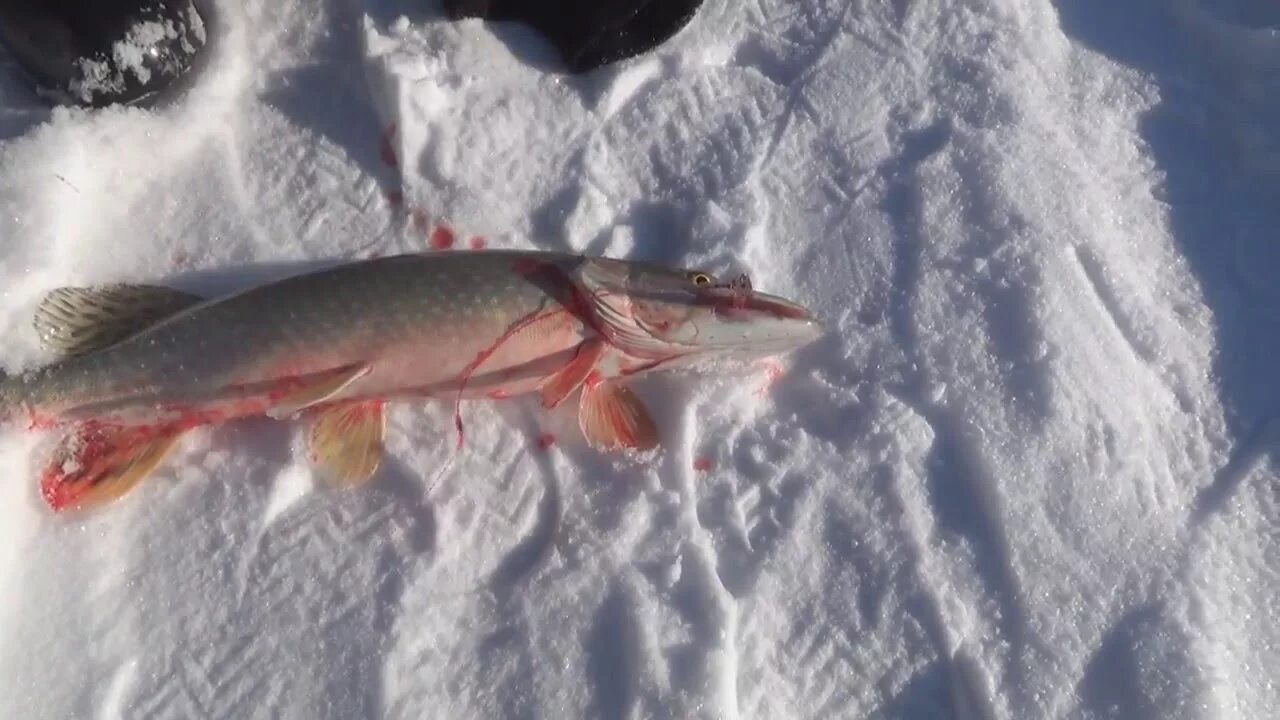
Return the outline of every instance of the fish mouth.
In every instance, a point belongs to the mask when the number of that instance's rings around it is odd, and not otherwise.
[[[821,326],[812,312],[803,306],[784,298],[766,293],[755,291],[746,297],[746,309],[762,313],[777,319],[799,321],[800,325],[811,328],[820,334]]]
[[[825,331],[824,326],[808,308],[781,297],[757,291],[753,291],[738,301],[717,306],[714,313],[714,321],[701,326],[697,346],[705,350],[727,351],[747,355],[771,355],[792,351],[817,340]]]

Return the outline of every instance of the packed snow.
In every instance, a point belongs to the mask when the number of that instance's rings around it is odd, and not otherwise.
[[[295,425],[261,420],[192,433],[151,479],[117,504],[89,515],[55,516],[42,505],[35,481],[49,437],[8,427],[0,437],[0,716],[17,718],[260,717],[1270,718],[1280,710],[1280,186],[1280,11],[1272,0],[938,0],[708,0],[688,27],[651,53],[580,77],[561,74],[550,46],[520,26],[444,21],[436,3],[404,0],[223,1],[208,26],[210,56],[187,92],[157,109],[47,110],[24,85],[14,64],[0,60],[0,364],[12,373],[49,360],[30,325],[40,295],[58,286],[133,280],[216,294],[326,263],[380,254],[486,245],[609,254],[750,275],[755,286],[805,302],[829,325],[827,336],[772,368],[731,376],[654,376],[636,386],[658,419],[665,449],[645,462],[601,456],[585,447],[568,412],[544,413],[533,400],[466,404],[467,445],[454,455],[449,404],[396,405],[389,416],[388,455],[371,488],[346,493],[316,487]]]

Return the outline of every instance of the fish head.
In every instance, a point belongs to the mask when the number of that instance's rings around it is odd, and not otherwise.
[[[680,269],[593,257],[582,266],[579,276],[601,330],[611,344],[629,355],[644,359],[681,360],[717,359],[748,360],[783,354],[814,341],[824,330],[809,309],[783,298],[753,289],[745,274],[726,282],[704,271]]]

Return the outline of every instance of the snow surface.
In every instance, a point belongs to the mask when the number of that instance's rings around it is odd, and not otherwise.
[[[212,717],[498,717],[1269,718],[1280,708],[1280,282],[1280,12],[1272,0],[937,0],[708,0],[689,27],[651,54],[580,78],[558,75],[551,48],[523,28],[444,22],[435,2],[220,2],[206,67],[187,95],[160,109],[44,110],[6,63],[0,70],[0,365],[10,372],[47,360],[29,324],[38,296],[56,285],[159,280],[203,292],[225,291],[324,262],[425,247],[438,220],[491,246],[582,250],[751,273],[756,286],[810,303],[831,325],[826,338],[788,359],[781,377],[654,377],[638,387],[661,423],[667,449],[649,464],[614,460],[584,450],[565,414],[544,415],[530,402],[467,405],[468,444],[430,494],[426,482],[452,455],[447,406],[401,406],[390,413],[388,461],[370,490],[344,494],[315,489],[293,426],[259,421],[194,433],[156,476],[106,513],[53,518],[34,488],[43,438],[10,430],[0,441],[0,716],[25,718]]]

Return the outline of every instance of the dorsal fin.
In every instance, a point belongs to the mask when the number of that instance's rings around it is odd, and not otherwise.
[[[111,284],[94,287],[63,287],[50,291],[42,300],[34,316],[34,326],[44,346],[67,356],[81,355],[109,346],[159,321],[204,300],[199,296],[161,286],[125,284]]]

